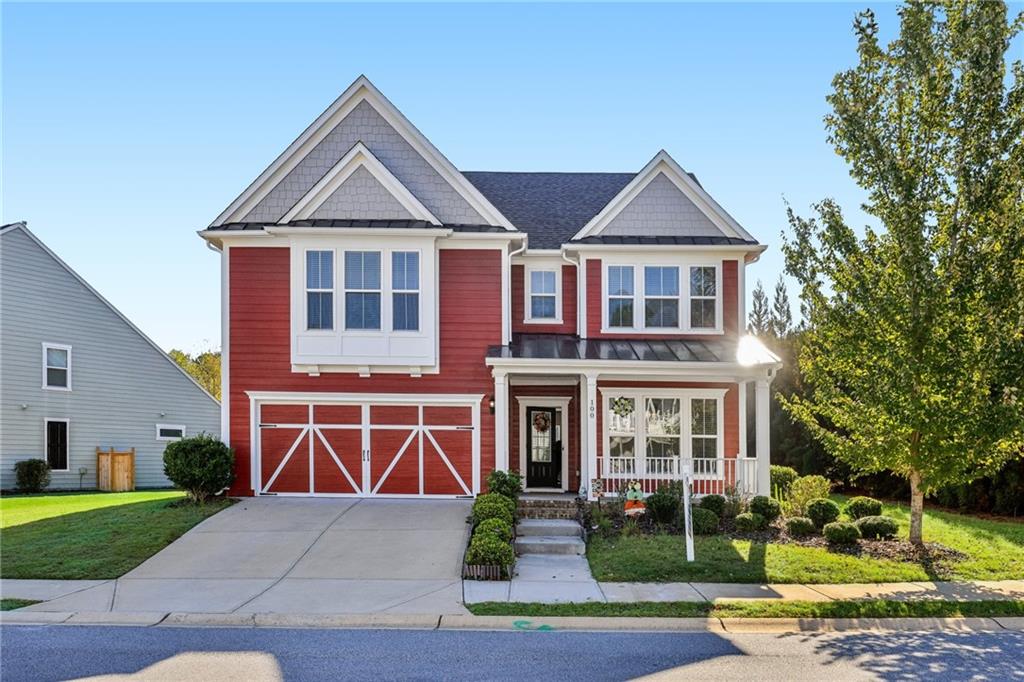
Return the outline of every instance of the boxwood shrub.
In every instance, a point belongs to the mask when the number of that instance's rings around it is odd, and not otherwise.
[[[515,503],[501,495],[493,493],[478,496],[472,507],[472,519],[475,527],[487,519],[496,518],[502,520],[509,526],[513,524]]]
[[[766,522],[770,523],[780,516],[781,512],[781,505],[779,501],[773,498],[766,496],[756,496],[751,499],[749,506],[751,512],[759,514],[765,518]]]
[[[715,535],[718,531],[720,519],[718,515],[710,509],[700,507],[696,507],[691,510],[692,525],[694,534],[701,535]]]
[[[793,517],[786,520],[786,527],[789,534],[794,537],[803,537],[811,535],[815,533],[816,527],[814,523],[810,518],[804,517]]]
[[[195,436],[185,438],[169,443],[165,448],[163,458],[165,476],[178,487],[185,490],[193,501],[201,503],[230,486],[234,478],[235,451],[220,440],[206,433],[202,433]]]
[[[667,492],[660,490],[649,495],[645,501],[646,508],[653,521],[660,524],[670,524],[676,521],[678,514],[680,501],[678,497]]]
[[[878,539],[889,539],[895,537],[898,530],[898,524],[894,519],[879,515],[872,515],[859,518],[855,523],[863,538]]]
[[[500,494],[513,500],[517,500],[522,491],[522,481],[521,477],[517,472],[505,471],[496,469],[489,474],[486,481],[489,493],[495,493]]]
[[[704,495],[699,502],[699,507],[713,512],[720,518],[723,516],[726,502],[725,496],[715,494]]]
[[[739,513],[735,518],[736,528],[742,532],[752,532],[762,530],[767,527],[767,521],[762,515],[752,512]]]
[[[475,533],[470,543],[466,556],[466,562],[471,565],[492,565],[509,566],[514,563],[514,551],[511,545],[497,537],[492,533]]]
[[[51,477],[49,464],[43,459],[28,459],[16,462],[14,466],[16,479],[16,486],[19,491],[33,493],[40,492],[50,484]]]
[[[827,498],[817,498],[809,502],[807,506],[807,516],[815,523],[816,527],[821,528],[828,524],[837,520],[840,514],[840,509],[837,503]]]
[[[784,499],[788,493],[791,485],[799,476],[798,472],[794,469],[790,467],[778,465],[770,465],[770,488],[773,495],[780,496]]]
[[[858,496],[849,500],[845,506],[844,510],[847,516],[854,520],[870,516],[882,516],[882,503],[874,498],[863,496]]]
[[[855,543],[860,536],[860,532],[858,528],[855,524],[848,522],[832,522],[826,524],[823,529],[823,533],[826,539],[831,543],[841,545],[847,545]]]
[[[474,535],[485,534],[491,534],[505,542],[511,541],[512,537],[512,526],[503,519],[499,518],[489,518],[480,522],[474,531]]]

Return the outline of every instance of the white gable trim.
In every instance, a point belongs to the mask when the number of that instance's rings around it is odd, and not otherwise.
[[[177,370],[190,381],[205,395],[219,407],[220,402],[214,397],[163,350],[137,327],[132,322],[97,291],[82,277],[42,242],[33,232],[29,230],[25,221],[5,226],[0,231],[0,235],[5,235],[16,230],[21,230],[61,267],[65,270],[87,290],[106,306],[132,330],[157,351],[161,355]]]
[[[427,221],[437,225],[442,224],[371,152],[362,142],[357,142],[348,153],[317,182],[285,215],[280,222],[285,223],[309,218],[359,168],[364,168],[416,219]]]
[[[755,241],[753,237],[746,231],[691,177],[666,152],[662,150],[593,218],[573,237],[573,240],[600,234],[616,216],[620,214],[655,178],[662,174],[668,179],[713,223],[727,236]]]
[[[365,76],[361,76],[347,89],[237,198],[210,225],[216,225],[240,221],[320,142],[362,101],[367,101],[488,223],[512,230],[516,229],[454,166],[411,123]]]

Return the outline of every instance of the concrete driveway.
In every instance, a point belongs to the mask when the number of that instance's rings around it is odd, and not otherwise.
[[[462,603],[461,560],[470,529],[466,522],[470,501],[312,498],[248,498],[196,526],[175,542],[121,578],[29,608],[50,611],[102,611],[284,613],[466,613]]]

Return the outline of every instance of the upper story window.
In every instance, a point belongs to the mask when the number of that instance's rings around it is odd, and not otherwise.
[[[558,269],[527,269],[527,297],[528,303],[527,322],[556,322],[560,320],[560,286]]]
[[[306,252],[306,288],[307,310],[307,330],[332,330],[334,326],[333,321],[334,299],[333,252],[328,250],[311,250]]]
[[[690,285],[689,289],[690,305],[690,326],[699,329],[716,329],[717,284],[716,268],[711,266],[690,267]]]
[[[717,265],[690,265],[662,257],[646,263],[606,265],[605,270],[605,316],[602,328],[610,332],[694,333],[721,332],[721,268]]]
[[[381,253],[377,251],[345,251],[345,327],[349,330],[381,330]]]
[[[43,388],[57,390],[71,391],[71,346],[43,343]]]
[[[608,266],[608,327],[632,328],[634,324],[634,268],[630,266]]]
[[[393,251],[392,259],[392,329],[398,331],[419,331],[419,253],[414,251]]]

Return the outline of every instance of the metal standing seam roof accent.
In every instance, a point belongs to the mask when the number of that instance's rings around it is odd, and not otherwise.
[[[516,359],[588,360],[659,362],[735,362],[737,343],[735,338],[697,339],[580,339],[574,335],[515,334],[509,346],[489,346],[487,358]]]

